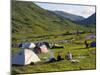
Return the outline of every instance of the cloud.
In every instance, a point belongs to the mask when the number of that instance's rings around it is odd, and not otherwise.
[[[73,14],[85,17],[86,18],[90,16],[95,13],[95,6],[82,6],[74,7],[74,6],[68,9],[67,7],[67,9],[65,8],[62,9],[62,11]]]
[[[94,13],[95,13],[95,6],[89,6],[85,8],[84,7],[84,11],[82,11],[82,14],[87,17],[88,17]]]
[[[93,14],[94,12],[95,14],[95,6],[91,6],[81,5],[71,5],[65,4],[67,5],[63,4],[59,4],[45,3],[35,3],[37,4],[43,8],[46,9],[55,11],[53,10],[57,10],[62,11],[69,13],[77,15],[82,16],[86,18]]]

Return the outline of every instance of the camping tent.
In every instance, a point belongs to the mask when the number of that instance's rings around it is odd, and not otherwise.
[[[36,42],[36,47],[32,50],[37,54],[38,54],[42,52],[43,53],[48,53],[49,51],[47,47],[44,43],[40,42],[38,42],[37,44]]]
[[[48,48],[50,48],[50,46],[48,42],[38,42],[37,41],[36,46],[40,46],[44,45]]]
[[[42,45],[41,47],[40,45],[41,52],[46,53],[50,52],[49,51],[46,46],[47,45]]]
[[[22,43],[18,45],[20,46],[18,47],[25,48],[23,49],[27,48],[31,49],[35,47],[35,44],[33,43]]]
[[[23,49],[25,50],[20,51],[18,54],[13,57],[12,58],[12,64],[19,65],[27,65],[33,62],[34,63],[40,62],[40,60],[38,56],[31,50],[27,49]]]
[[[96,42],[94,41],[90,43],[90,47],[96,47]]]
[[[45,45],[40,45],[42,46],[36,46],[33,50],[36,54],[40,54],[41,52],[44,53],[48,53],[49,51]]]

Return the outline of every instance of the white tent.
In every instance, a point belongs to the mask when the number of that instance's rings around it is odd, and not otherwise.
[[[45,45],[41,45],[43,46],[40,46],[41,51],[44,53],[48,53],[49,51]]]
[[[16,55],[12,58],[12,64],[21,65],[27,65],[31,63],[31,62],[35,63],[40,62],[40,60],[38,56],[31,50],[27,49],[25,49],[23,50]]]
[[[23,43],[22,46],[22,48],[25,48],[23,49],[27,48],[31,49],[35,47],[35,44],[33,43]]]

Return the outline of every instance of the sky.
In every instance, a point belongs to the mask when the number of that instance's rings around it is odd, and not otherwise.
[[[34,3],[41,7],[48,10],[57,11],[62,11],[73,14],[77,15],[82,16],[85,18],[87,18],[93,14],[94,12],[95,14],[95,6],[91,6],[81,5],[77,5],[65,4],[61,4],[47,3]]]

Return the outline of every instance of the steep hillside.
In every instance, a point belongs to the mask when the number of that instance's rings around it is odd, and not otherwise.
[[[55,13],[49,11],[42,8],[38,6],[34,3],[33,2],[17,1],[13,1],[12,4],[12,38],[15,40],[19,40],[17,39],[22,40],[20,39],[31,37],[45,35],[52,35],[65,33],[67,31],[71,31],[80,30],[78,29],[82,30],[86,30],[87,28],[76,24],[72,22],[71,21],[64,18],[55,14]]]
[[[55,13],[63,17],[71,20],[76,22],[86,19],[84,17],[72,14],[66,12],[60,11],[54,11]]]

